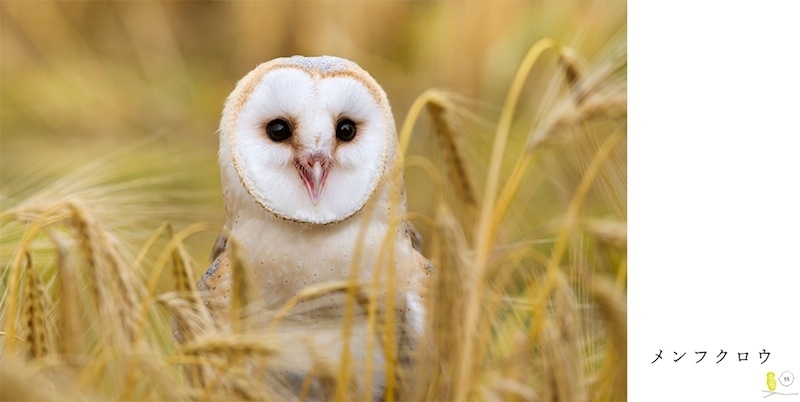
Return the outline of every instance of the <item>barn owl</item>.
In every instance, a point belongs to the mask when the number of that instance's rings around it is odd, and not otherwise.
[[[377,274],[380,288],[385,290],[388,263],[395,267],[396,310],[404,332],[414,335],[422,332],[424,317],[422,288],[430,267],[428,261],[420,254],[415,230],[403,217],[406,207],[400,155],[394,119],[385,92],[368,73],[349,60],[330,56],[304,57],[278,58],[260,65],[240,80],[226,101],[220,125],[219,161],[228,235],[236,241],[237,252],[247,267],[256,311],[276,311],[307,287],[348,279],[353,266],[359,283],[370,283]],[[302,302],[291,310],[302,330],[291,335],[308,339],[317,352],[338,360],[343,343],[341,325],[320,324],[324,322],[341,322],[345,296],[340,293]],[[225,328],[231,299],[230,242],[222,236],[211,256],[214,261],[197,286],[218,325]],[[364,361],[364,322],[355,327],[350,349],[357,364]],[[382,380],[378,377],[371,392],[378,396]],[[376,364],[383,364],[384,355],[378,349]],[[294,352],[301,361],[303,352]]]

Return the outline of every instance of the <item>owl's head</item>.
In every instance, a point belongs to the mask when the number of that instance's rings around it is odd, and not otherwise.
[[[242,187],[256,203],[276,216],[295,221],[322,224],[342,221],[360,211],[376,189],[385,171],[389,156],[395,152],[397,145],[396,131],[390,107],[384,91],[372,77],[353,62],[331,56],[313,57],[295,57],[275,59],[260,65],[241,79],[227,100],[220,126],[220,162],[223,172],[237,176]]]

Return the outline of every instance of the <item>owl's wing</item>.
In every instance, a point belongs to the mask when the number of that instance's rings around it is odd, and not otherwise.
[[[399,378],[401,383],[409,384],[414,381],[414,376],[411,370],[416,359],[420,356],[429,356],[428,351],[420,351],[420,347],[429,344],[424,340],[425,335],[426,309],[423,298],[427,288],[427,279],[433,274],[433,267],[429,260],[422,254],[422,237],[410,222],[406,221],[405,230],[413,248],[412,252],[413,256],[411,272],[406,272],[415,278],[411,282],[413,290],[405,292],[397,316],[399,320],[397,329],[399,335],[397,349],[397,358],[401,368],[396,374]]]
[[[205,273],[198,282],[198,287],[201,297],[209,312],[214,322],[219,326],[221,323],[228,322],[229,309],[232,286],[231,277],[231,264],[228,251],[225,246],[227,242],[227,237],[222,234],[217,241],[212,252],[213,261]]]
[[[421,295],[427,287],[426,280],[433,272],[433,267],[429,260],[422,253],[422,246],[423,238],[410,221],[405,221],[405,230],[406,234],[410,240],[413,250],[413,266],[409,274],[416,278],[411,281],[416,289],[406,295],[405,308],[401,315],[401,320],[405,326],[404,331],[410,330],[411,334],[404,334],[413,338],[421,334],[425,318],[424,308]]]
[[[219,236],[215,242],[211,252],[210,259],[211,264],[225,251],[227,244],[228,238],[226,232],[226,228],[223,228],[224,231]]]
[[[405,221],[405,229],[406,235],[410,238],[411,244],[415,252],[415,258],[419,267],[423,269],[426,274],[430,274],[433,268],[431,263],[422,255],[422,249],[423,239],[420,233],[416,229],[410,221]]]
[[[405,221],[405,229],[406,235],[410,238],[412,246],[417,252],[421,253],[422,251],[423,238],[410,221]]]

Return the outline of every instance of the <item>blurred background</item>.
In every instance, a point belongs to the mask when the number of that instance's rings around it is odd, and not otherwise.
[[[134,184],[141,178],[163,177],[147,184],[153,202],[143,210],[130,211],[131,223],[145,239],[164,220],[180,227],[192,222],[206,221],[221,225],[224,220],[216,158],[218,121],[224,100],[239,78],[260,63],[279,56],[329,54],[349,58],[371,73],[387,92],[399,125],[415,97],[430,88],[441,88],[458,95],[467,117],[459,134],[466,140],[466,151],[480,190],[498,115],[514,73],[526,51],[538,40],[549,36],[576,48],[583,59],[592,60],[612,41],[625,43],[626,2],[552,1],[412,1],[349,2],[278,1],[192,2],[2,1],[0,9],[0,195],[6,207],[34,193],[55,180],[69,174],[99,176],[110,171],[107,181]],[[536,112],[555,70],[555,56],[545,56],[528,79],[511,140],[520,144],[537,119]],[[409,208],[425,213],[431,204],[426,176],[408,171]],[[436,147],[422,121],[408,153],[436,158]],[[208,253],[214,234],[194,239],[193,252]],[[117,209],[119,223],[125,221],[124,209]],[[141,208],[142,203],[132,203],[130,208]]]

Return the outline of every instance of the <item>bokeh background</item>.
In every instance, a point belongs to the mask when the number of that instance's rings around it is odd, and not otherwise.
[[[194,221],[223,222],[216,157],[218,121],[224,100],[239,78],[260,63],[278,56],[332,54],[355,60],[382,84],[392,103],[396,120],[400,123],[414,98],[428,88],[441,88],[461,96],[473,124],[465,124],[462,132],[479,189],[499,111],[517,66],[530,45],[547,36],[575,47],[586,60],[591,60],[613,39],[625,41],[626,2],[548,1],[279,2],[275,1],[193,2],[2,1],[0,7],[0,177],[4,202],[21,199],[64,174],[104,156],[109,159],[89,169],[96,174],[121,157],[133,160],[124,180],[161,174],[171,175],[161,197],[174,208],[154,208],[136,219],[144,235],[166,219],[178,225]],[[534,122],[534,113],[545,89],[554,73],[555,57],[546,58],[530,77],[516,131],[526,132]],[[409,172],[410,209],[425,211],[430,201],[414,195],[417,186],[420,195],[428,193],[425,180]],[[409,153],[435,157],[436,143],[431,141],[422,123]],[[200,238],[196,247],[209,247],[211,240]]]

